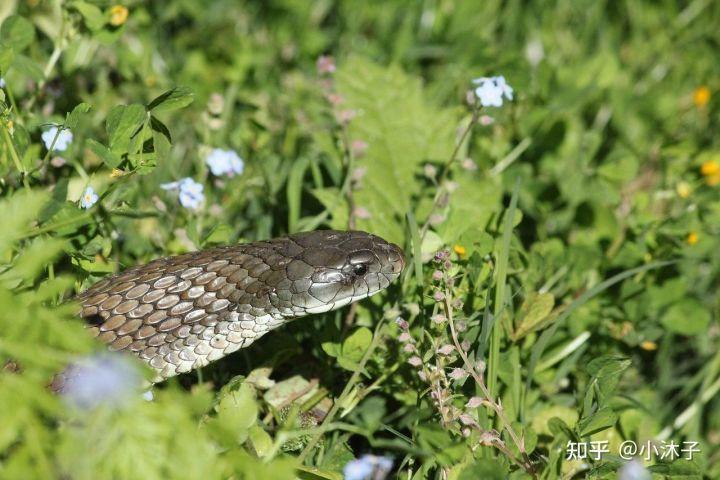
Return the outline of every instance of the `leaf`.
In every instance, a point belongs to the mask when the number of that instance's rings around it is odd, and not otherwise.
[[[446,160],[453,150],[457,120],[452,111],[438,107],[424,94],[420,79],[406,74],[396,66],[384,67],[356,57],[348,60],[336,73],[337,91],[344,99],[343,108],[355,110],[356,116],[348,126],[350,138],[363,140],[369,145],[362,162],[367,169],[360,188],[354,191],[355,204],[368,210],[371,215],[369,219],[358,219],[358,228],[373,232],[391,241],[400,242],[404,239],[403,219],[408,211],[414,210],[417,205],[415,198],[419,195],[422,184],[414,180],[423,163],[429,160]]]
[[[269,434],[259,425],[252,425],[248,432],[248,441],[258,457],[261,458],[265,457],[272,449],[273,441]]]
[[[26,56],[21,54],[16,54],[12,65],[14,69],[36,81],[40,81],[44,79],[44,73],[41,67],[37,62]]]
[[[122,158],[117,154],[111,151],[106,147],[100,143],[93,139],[87,139],[86,142],[86,146],[106,164],[109,168],[115,168],[122,162]]]
[[[55,257],[59,255],[63,250],[66,243],[64,239],[50,238],[37,239],[24,249],[14,262],[13,267],[2,275],[0,275],[0,280],[13,282],[17,280],[30,283],[35,280],[39,273],[49,265]]]
[[[6,44],[13,48],[14,52],[20,52],[29,46],[35,40],[35,31],[34,27],[30,21],[23,17],[18,15],[13,15],[5,19],[0,28],[0,39]]]
[[[38,218],[39,222],[43,223],[49,220],[60,210],[67,200],[67,196],[69,180],[68,178],[60,178],[52,190],[52,197],[43,208]]]
[[[100,8],[92,4],[78,0],[72,3],[71,5],[80,12],[88,29],[94,32],[102,29],[105,25],[107,20]]]
[[[516,341],[522,338],[530,332],[539,328],[551,313],[554,305],[554,295],[548,292],[543,293],[532,293],[523,303],[519,313],[520,319],[513,337]]]
[[[593,403],[593,398],[597,398],[597,407],[602,408],[606,403],[608,399],[612,397],[624,371],[631,365],[631,361],[628,359],[619,355],[606,355],[592,360],[588,365],[586,369],[592,377],[587,386],[585,391],[583,407],[583,412],[587,412],[591,411]]]
[[[365,327],[360,327],[353,332],[350,336],[345,339],[342,345],[342,353],[338,360],[342,367],[352,371],[356,370],[360,361],[372,342],[372,334],[371,330]]]
[[[507,477],[507,469],[495,459],[480,459],[475,461],[472,465],[463,468],[459,475],[457,476],[457,480],[475,480],[479,479],[498,480],[505,480]]]
[[[710,312],[697,300],[690,298],[686,298],[676,303],[668,308],[661,318],[661,323],[670,331],[684,335],[696,335],[706,332],[711,320]]]
[[[580,420],[576,427],[580,437],[589,436],[612,427],[614,426],[618,418],[614,411],[609,407],[603,407],[594,413]]]
[[[65,122],[65,127],[71,129],[71,130],[77,127],[79,121],[82,115],[86,113],[90,110],[91,106],[88,104],[83,102],[75,106],[71,112],[67,116]]]
[[[678,459],[671,463],[658,463],[648,467],[648,470],[653,473],[670,477],[697,478],[698,480],[701,478],[702,472],[700,468],[695,462],[684,459]]]
[[[0,42],[0,74],[3,74],[8,71],[14,59],[15,55],[14,49],[9,45],[3,42]]]
[[[111,151],[122,154],[127,152],[132,138],[142,126],[147,116],[147,114],[144,106],[137,104],[132,104],[127,106],[122,105],[114,107],[109,113],[106,122],[106,130],[109,136],[109,147]]]
[[[150,117],[150,124],[153,131],[161,134],[166,137],[168,142],[172,142],[171,134],[167,126],[161,121],[154,116],[152,114]]]
[[[257,422],[258,408],[254,398],[253,389],[246,384],[242,384],[235,390],[229,390],[221,398],[216,408],[217,414],[216,420],[219,427],[226,432],[230,433],[235,441],[239,444],[245,441],[248,435],[248,429]]]
[[[155,114],[183,108],[193,102],[194,98],[194,94],[190,88],[180,86],[182,87],[176,87],[162,94],[154,99],[148,104],[147,109]]]

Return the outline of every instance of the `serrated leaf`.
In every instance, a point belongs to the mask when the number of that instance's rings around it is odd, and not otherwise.
[[[403,220],[407,212],[416,209],[415,197],[420,193],[421,183],[414,180],[423,163],[429,160],[447,160],[453,150],[457,120],[450,110],[440,108],[424,95],[420,79],[406,74],[395,66],[383,67],[360,58],[350,58],[336,73],[336,89],[344,99],[343,108],[355,110],[356,116],[348,126],[350,138],[364,140],[369,146],[362,161],[367,170],[361,188],[354,191],[355,204],[366,209],[370,214],[369,219],[358,219],[358,228],[371,231],[391,241],[400,242],[404,239]]]
[[[165,92],[151,101],[147,106],[147,110],[156,114],[173,110],[183,108],[193,102],[194,98],[194,94],[190,88],[181,86]]]
[[[618,418],[614,411],[609,407],[603,407],[594,413],[578,421],[577,427],[576,427],[580,437],[589,436],[612,427],[614,426]]]
[[[109,113],[106,122],[106,128],[109,138],[109,146],[110,150],[116,153],[122,154],[127,152],[131,141],[133,137],[141,128],[146,118],[147,114],[144,105],[132,104],[125,106],[123,105],[114,107]]]
[[[86,113],[90,110],[91,106],[88,104],[83,102],[75,106],[71,112],[67,115],[65,123],[65,127],[71,129],[71,130],[77,127],[79,121],[82,115]]]

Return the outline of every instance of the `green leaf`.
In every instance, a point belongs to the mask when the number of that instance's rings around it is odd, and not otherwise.
[[[700,479],[702,475],[702,471],[698,465],[695,462],[684,459],[678,459],[671,463],[658,463],[648,467],[648,470],[653,473],[670,477],[695,478]]]
[[[109,136],[109,147],[111,151],[122,154],[127,152],[131,141],[141,128],[147,117],[147,113],[143,105],[135,104],[124,106],[115,106],[109,113],[106,122],[106,130]]]
[[[538,329],[548,317],[552,311],[554,304],[554,295],[548,292],[543,293],[532,293],[523,303],[520,310],[520,319],[513,336],[514,340],[520,339],[532,331]]]
[[[247,438],[249,428],[254,425],[257,419],[258,411],[257,405],[255,401],[253,389],[246,384],[240,384],[236,390],[228,390],[221,398],[216,408],[217,414],[216,421],[218,426],[224,431],[231,435],[234,440],[238,444],[243,443]]]
[[[93,139],[88,139],[86,142],[86,146],[106,164],[109,168],[115,168],[122,162],[122,158],[117,154],[111,151],[106,147],[100,143]]]
[[[194,94],[190,88],[180,86],[182,87],[176,87],[162,94],[151,101],[147,106],[147,110],[156,114],[173,110],[183,108],[193,102],[194,98]]]
[[[350,58],[336,73],[336,86],[338,93],[344,98],[343,109],[353,109],[357,115],[348,126],[350,138],[364,140],[369,146],[362,161],[366,171],[361,188],[354,192],[355,204],[369,210],[371,218],[358,220],[358,228],[373,232],[391,241],[400,242],[404,239],[403,220],[407,212],[416,208],[416,198],[423,185],[414,179],[421,169],[421,165],[429,160],[447,160],[453,149],[457,119],[452,111],[440,108],[424,93],[420,79],[406,74],[396,66],[384,67],[360,58]]]
[[[576,428],[580,437],[589,436],[612,427],[614,426],[618,418],[614,411],[609,407],[603,407],[594,413],[584,418],[579,421]]]
[[[41,66],[34,60],[22,54],[16,54],[12,65],[14,69],[27,76],[31,79],[38,82],[44,80],[44,73]]]
[[[601,406],[606,400],[613,395],[622,375],[632,364],[631,360],[619,355],[607,355],[591,360],[587,366],[586,370],[593,376],[587,388],[595,388],[598,394],[598,401]]]
[[[15,52],[20,52],[29,46],[35,40],[35,31],[34,27],[30,21],[23,17],[18,15],[13,15],[5,19],[0,28],[0,40],[4,43],[12,47]]]
[[[372,342],[372,333],[369,328],[361,327],[356,330],[348,337],[343,341],[341,354],[338,358],[338,362],[340,366],[347,370],[354,371],[358,369],[360,361]]]
[[[711,320],[710,312],[697,300],[690,298],[686,298],[671,306],[668,309],[661,318],[661,323],[670,331],[684,335],[696,335],[706,332]]]
[[[472,465],[463,468],[459,475],[457,476],[457,480],[475,480],[479,479],[498,480],[503,480],[507,479],[507,471],[505,467],[496,460],[492,459],[480,459],[475,461]]]
[[[0,75],[6,73],[10,67],[14,59],[15,55],[14,49],[8,44],[4,42],[0,42]]]
[[[72,3],[71,5],[80,12],[88,29],[94,32],[100,30],[105,26],[107,19],[100,8],[92,4],[78,0]]]
[[[67,115],[64,126],[72,130],[72,129],[76,128],[82,115],[86,113],[90,110],[91,106],[88,104],[83,102],[75,106],[71,112]]]

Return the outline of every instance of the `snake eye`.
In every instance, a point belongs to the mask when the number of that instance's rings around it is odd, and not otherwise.
[[[365,264],[360,263],[362,264],[357,264],[353,266],[353,273],[358,276],[362,276],[366,274],[368,270],[368,266]]]

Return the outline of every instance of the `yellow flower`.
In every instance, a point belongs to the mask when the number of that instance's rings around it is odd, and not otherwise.
[[[720,172],[715,173],[709,176],[705,179],[707,185],[711,186],[715,186],[720,184]]]
[[[693,101],[696,106],[701,108],[706,106],[711,98],[711,94],[710,89],[706,86],[700,86],[694,90],[693,95]]]
[[[710,160],[706,160],[701,166],[701,171],[702,175],[707,176],[711,176],[720,173],[720,162],[714,159]]]
[[[691,193],[691,188],[689,184],[687,182],[681,181],[676,186],[676,190],[677,194],[679,197],[684,199],[689,197]]]
[[[697,233],[695,232],[690,232],[686,238],[686,242],[690,245],[694,245],[698,242],[699,238]]]
[[[114,26],[118,26],[123,25],[126,21],[129,15],[129,11],[125,6],[121,5],[115,5],[110,8],[110,24]]]
[[[460,256],[461,257],[465,256],[467,252],[466,248],[460,245],[455,245],[453,248],[454,252]]]
[[[7,123],[7,129],[10,135],[13,136],[14,134],[14,123],[12,120],[8,120]]]
[[[658,347],[656,343],[652,341],[646,340],[642,342],[641,341],[640,346],[641,348],[647,351],[653,351],[657,349]]]

